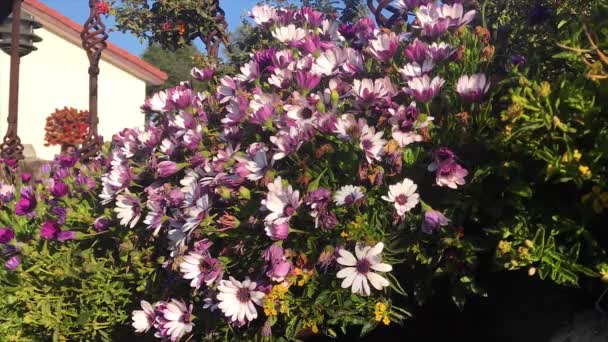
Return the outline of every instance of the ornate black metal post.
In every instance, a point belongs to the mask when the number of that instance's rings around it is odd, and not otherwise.
[[[81,34],[82,45],[86,52],[89,60],[90,65],[88,70],[89,76],[89,129],[82,146],[81,151],[81,156],[82,160],[94,157],[100,152],[103,142],[98,133],[98,88],[99,62],[103,51],[107,46],[106,40],[108,39],[106,28],[101,19],[96,6],[97,0],[89,0],[90,15],[86,21]]]
[[[216,29],[209,32],[207,36],[200,36],[201,39],[205,45],[207,51],[207,55],[214,59],[218,59],[220,44],[223,44],[230,53],[231,49],[227,35],[227,27],[228,25],[225,19],[225,11],[220,7],[219,0],[213,0],[209,8],[210,13],[214,13],[214,20],[216,25]]]
[[[395,8],[392,4],[393,0],[377,0],[377,5],[373,4],[376,2],[373,0],[367,0],[367,5],[370,11],[374,16],[377,23],[379,27],[390,28],[400,20],[402,20],[403,16],[399,9]],[[383,14],[384,9],[390,13],[388,17]]]
[[[19,160],[23,159],[23,147],[20,139],[18,135],[18,118],[19,78],[20,56],[19,52],[21,21],[20,23],[21,13],[21,4],[22,0],[17,0],[13,2],[12,15],[12,30],[10,74],[10,85],[8,125],[7,131],[0,146],[0,156],[4,159],[14,159]]]

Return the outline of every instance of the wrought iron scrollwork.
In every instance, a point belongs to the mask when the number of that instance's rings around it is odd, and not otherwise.
[[[96,157],[100,151],[103,144],[102,138],[98,134],[98,125],[99,121],[98,114],[98,76],[100,71],[99,64],[102,53],[107,47],[108,34],[106,32],[106,28],[101,19],[96,6],[96,0],[89,0],[90,14],[84,25],[83,30],[81,33],[82,45],[86,52],[89,60],[89,128],[81,149],[81,156],[82,160]]]
[[[373,15],[375,19],[378,26],[384,28],[392,28],[396,24],[400,24],[404,22],[403,14],[400,10],[392,5],[394,0],[367,0],[367,5],[370,11]]]
[[[227,29],[228,25],[225,18],[225,11],[220,7],[219,0],[213,0],[208,10],[215,15],[213,19],[215,23],[215,29],[210,32],[205,36],[200,36],[200,38],[204,43],[209,57],[217,59],[218,58],[221,43],[225,46],[228,51],[231,51],[227,34]]]

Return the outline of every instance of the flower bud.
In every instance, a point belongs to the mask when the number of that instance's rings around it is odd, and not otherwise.
[[[7,227],[3,227],[5,228],[0,228],[0,244],[7,244],[15,237],[14,232],[11,228]]]
[[[241,199],[243,199],[247,200],[251,199],[251,193],[249,189],[243,186],[239,187],[239,195]]]

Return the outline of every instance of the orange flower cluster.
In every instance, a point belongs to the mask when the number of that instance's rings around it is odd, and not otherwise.
[[[62,109],[58,109],[48,117],[47,117],[45,129],[45,146],[56,145],[78,145],[82,143],[88,130],[88,111],[83,111],[72,108],[65,107]]]
[[[109,13],[110,9],[110,5],[104,0],[97,2],[95,5],[96,8],[98,13],[104,15]]]

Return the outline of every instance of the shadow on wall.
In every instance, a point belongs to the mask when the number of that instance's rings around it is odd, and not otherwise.
[[[380,327],[360,340],[356,332],[337,341],[391,341],[458,342],[462,341],[499,342],[608,342],[608,321],[605,315],[594,309],[595,301],[600,294],[577,288],[559,286],[551,282],[529,277],[525,272],[504,272],[491,274],[493,279],[487,279],[483,284],[488,293],[488,298],[471,298],[461,313],[450,301],[446,286],[441,286],[435,297],[424,306],[414,313],[414,317],[405,323],[404,327],[396,326]],[[321,337],[314,337],[307,341],[336,341]]]

